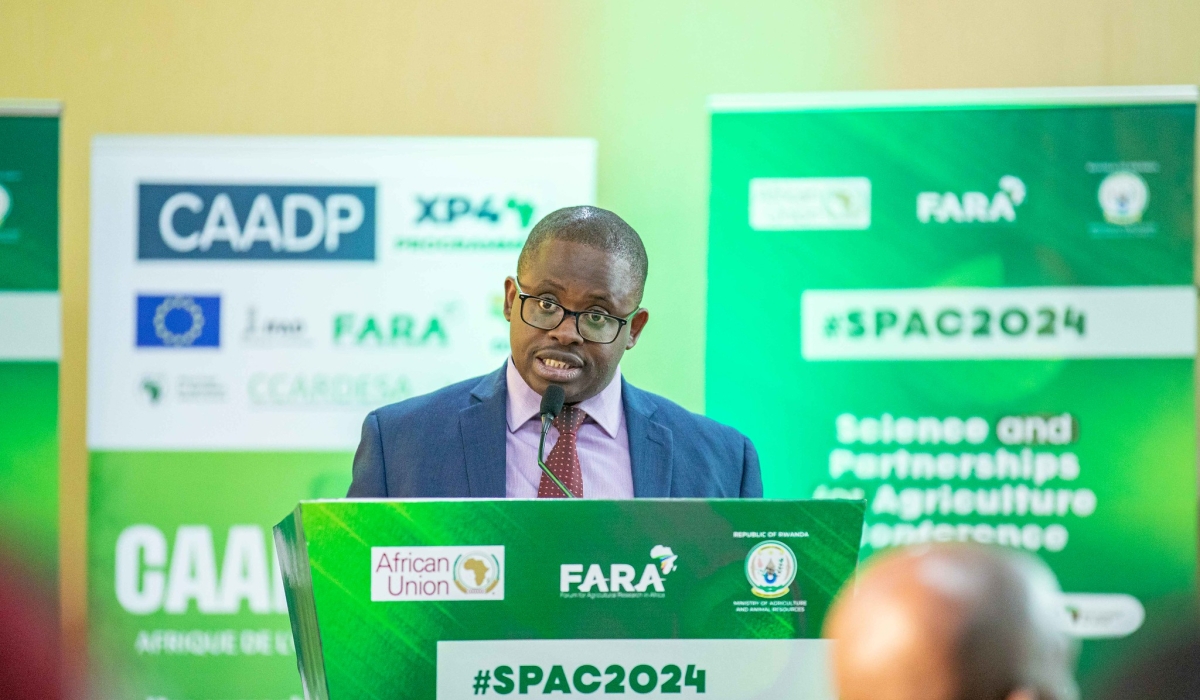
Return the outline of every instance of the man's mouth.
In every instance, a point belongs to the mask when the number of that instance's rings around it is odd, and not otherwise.
[[[582,373],[582,363],[573,359],[545,357],[536,357],[533,368],[535,373],[550,383],[566,383],[578,378]]]

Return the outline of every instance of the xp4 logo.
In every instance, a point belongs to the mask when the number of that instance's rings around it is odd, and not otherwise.
[[[487,196],[477,199],[464,195],[438,195],[426,196],[418,194],[415,198],[418,213],[414,221],[415,225],[449,225],[458,222],[472,220],[490,225],[499,225],[506,219],[518,224],[521,229],[527,228],[531,225],[535,211],[534,202],[511,196],[506,198]]]

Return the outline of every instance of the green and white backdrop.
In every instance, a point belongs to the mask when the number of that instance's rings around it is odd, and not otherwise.
[[[500,367],[507,353],[507,325],[501,313],[503,277],[514,273],[518,250],[535,220],[557,207],[595,201],[595,142],[583,139],[97,137],[92,149],[88,440],[90,456],[89,583],[90,654],[107,697],[206,698],[291,698],[302,694],[270,530],[302,499],[344,496],[362,421],[368,410]]]
[[[707,414],[743,429],[759,446],[768,498],[863,497],[868,501],[864,553],[906,542],[970,538],[1034,551],[1052,565],[1070,594],[1069,616],[1085,643],[1084,673],[1128,647],[1175,596],[1191,596],[1195,585],[1196,507],[1193,384],[1195,317],[1192,259],[1195,91],[1147,89],[718,98],[713,101],[707,364]],[[93,143],[88,418],[90,460],[89,603],[93,666],[122,683],[107,690],[133,697],[287,698],[301,693],[269,528],[300,499],[344,494],[361,418],[370,408],[498,367],[507,350],[499,288],[531,223],[554,207],[595,198],[595,144],[564,139],[157,138],[104,136]]]
[[[59,104],[36,101],[0,101],[0,537],[4,546],[25,560],[50,581],[56,580],[58,546],[58,382],[61,341],[58,222],[59,148]]]
[[[731,96],[713,98],[706,392],[708,415],[748,432],[760,451],[766,495],[777,498],[865,498],[868,502],[863,555],[903,543],[962,540],[999,544],[1037,553],[1055,569],[1067,594],[1068,623],[1084,641],[1081,672],[1088,675],[1139,641],[1138,630],[1166,620],[1175,602],[1195,595],[1197,542],[1194,377],[1196,298],[1193,282],[1195,88],[1156,88]]]

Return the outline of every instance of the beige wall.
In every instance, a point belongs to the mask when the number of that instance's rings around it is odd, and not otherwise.
[[[305,2],[141,0],[128,2],[0,0],[0,98],[52,98],[64,101],[62,168],[62,286],[65,326],[62,371],[62,597],[66,630],[73,649],[82,650],[85,616],[86,447],[85,434],[89,142],[98,133],[583,135],[600,140],[600,204],[616,209],[644,234],[652,261],[646,304],[654,311],[653,330],[625,363],[630,379],[696,409],[703,408],[703,367],[707,135],[704,96],[713,92],[1175,83],[1200,83],[1200,3],[1195,0],[1090,1],[868,0],[694,2],[617,0],[517,2]]]

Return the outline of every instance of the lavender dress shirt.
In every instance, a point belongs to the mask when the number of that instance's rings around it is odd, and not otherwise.
[[[621,374],[619,368],[611,381],[599,394],[577,404],[587,415],[577,434],[577,446],[583,480],[583,497],[593,499],[632,499],[634,494],[628,434],[622,397]],[[539,415],[541,396],[534,392],[519,374],[510,357],[506,370],[507,393],[506,414],[506,497],[511,498],[536,498],[542,473],[537,463],[537,452],[541,426]],[[552,426],[547,433],[545,454],[549,454],[558,437],[558,430]]]

